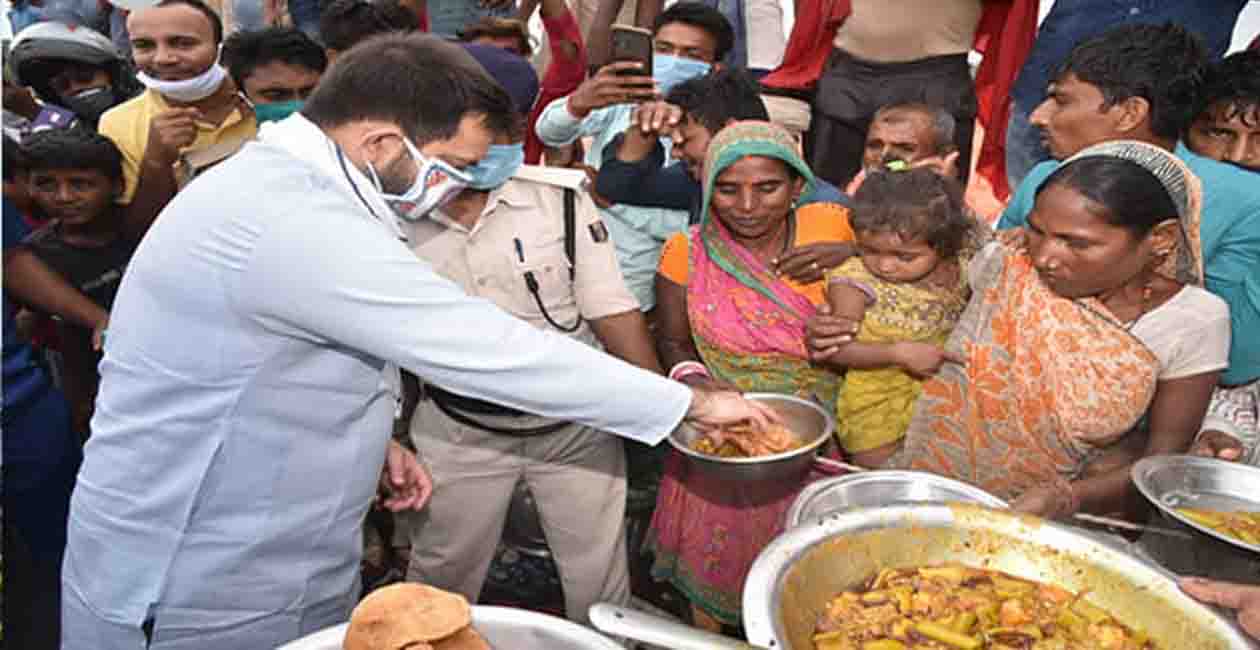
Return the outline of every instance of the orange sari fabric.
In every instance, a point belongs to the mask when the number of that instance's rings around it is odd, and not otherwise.
[[[1025,251],[999,243],[973,270],[973,298],[946,346],[968,360],[965,366],[949,364],[925,384],[905,439],[905,446],[889,465],[943,474],[978,486],[1004,499],[1014,499],[1032,486],[1061,484],[1076,479],[1094,450],[1118,440],[1142,418],[1155,393],[1158,361],[1155,355],[1115,320],[1096,299],[1073,301],[1057,296],[1042,284]]]

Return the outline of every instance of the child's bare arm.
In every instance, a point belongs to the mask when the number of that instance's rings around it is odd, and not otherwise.
[[[839,347],[822,361],[831,366],[854,369],[873,369],[897,366],[918,377],[932,376],[944,362],[958,361],[933,344],[912,342],[872,343],[854,341]],[[872,296],[858,286],[841,280],[829,282],[827,290],[828,302],[834,314],[861,322]]]
[[[823,362],[829,365],[841,368],[855,368],[864,369],[885,367],[898,364],[894,354],[892,345],[853,341],[835,349]],[[834,279],[827,284],[827,299],[832,311],[833,315],[850,319],[856,322],[862,322],[867,306],[871,299],[870,294],[851,283]]]

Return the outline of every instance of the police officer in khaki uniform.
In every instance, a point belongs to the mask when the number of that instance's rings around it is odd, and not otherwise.
[[[410,437],[433,476],[434,492],[428,508],[411,522],[412,555],[408,577],[477,599],[501,535],[517,480],[525,480],[535,498],[546,538],[557,563],[570,619],[585,621],[588,607],[599,600],[627,604],[630,595],[624,528],[626,490],[624,453],[621,441],[582,425],[546,419],[467,398],[428,384],[411,419]],[[593,201],[581,188],[586,175],[576,170],[523,166],[522,136],[501,136],[482,162],[470,169],[470,187],[443,208],[410,225],[408,237],[414,251],[444,277],[535,326],[560,331],[644,368],[661,372],[639,304],[625,286],[613,246]],[[484,51],[488,46],[469,45],[469,49],[497,79],[533,73],[526,61],[512,54]]]

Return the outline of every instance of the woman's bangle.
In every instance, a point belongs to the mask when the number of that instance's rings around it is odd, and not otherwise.
[[[711,377],[710,373],[704,365],[696,361],[688,360],[675,364],[670,370],[668,374],[669,378],[676,381],[680,381],[685,377],[693,375],[701,375],[705,377]]]

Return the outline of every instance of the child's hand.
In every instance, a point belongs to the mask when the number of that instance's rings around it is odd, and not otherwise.
[[[965,360],[935,345],[915,342],[896,343],[893,351],[899,365],[906,371],[919,378],[927,378],[936,374],[944,363],[948,362],[965,365]]]

